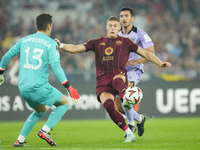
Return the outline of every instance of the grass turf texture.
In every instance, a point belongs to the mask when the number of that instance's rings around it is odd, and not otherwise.
[[[123,143],[124,139],[123,136],[124,132],[117,127],[111,120],[68,120],[70,121],[64,120],[59,122],[50,133],[52,137],[55,141],[57,143],[57,147],[51,147],[43,140],[36,136],[39,129],[44,125],[44,121],[37,122],[33,129],[29,134],[26,139],[26,147],[18,148],[13,148],[13,145],[16,140],[24,122],[0,122],[0,150],[19,149],[31,149],[38,150],[43,149],[48,150],[52,149],[67,150],[73,149],[90,150],[119,150],[123,149],[150,150],[159,150],[157,149],[168,150],[176,149],[185,150],[200,150],[200,118],[186,118],[160,119],[147,119],[145,126],[145,132],[143,136],[139,137],[136,132],[137,141],[129,143]]]

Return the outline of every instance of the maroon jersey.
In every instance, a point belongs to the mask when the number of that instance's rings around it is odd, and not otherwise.
[[[136,52],[138,48],[138,45],[128,38],[127,38],[119,36],[116,38],[114,38],[102,37],[98,39],[94,39],[89,41],[85,44],[86,49],[86,53],[88,51],[94,51],[95,53],[96,75],[96,77],[107,74],[117,74],[121,72],[127,72],[125,66],[128,60],[130,52]]]

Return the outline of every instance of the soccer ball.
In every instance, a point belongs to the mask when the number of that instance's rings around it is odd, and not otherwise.
[[[135,86],[133,87],[128,87],[125,92],[125,96],[124,97],[126,102],[128,102],[130,104],[135,104],[140,103],[143,97],[143,95],[142,91],[139,87]]]

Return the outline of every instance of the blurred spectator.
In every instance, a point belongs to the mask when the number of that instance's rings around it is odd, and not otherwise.
[[[102,36],[106,36],[105,27],[106,17],[113,15],[117,16],[119,9],[124,6],[129,6],[134,9],[135,19],[134,23],[138,28],[145,29],[147,33],[151,36],[153,41],[155,44],[155,51],[157,56],[164,61],[171,61],[175,69],[200,69],[200,33],[199,29],[200,23],[200,12],[199,10],[200,4],[199,0],[150,0],[131,1],[127,0],[122,1],[108,0],[70,0],[66,1],[62,0],[22,0],[14,1],[0,0],[0,42],[2,43],[0,46],[0,60],[6,52],[17,38],[36,32],[35,17],[42,12],[48,12],[53,14],[53,18],[55,21],[51,37],[60,39],[63,43],[76,44],[87,42],[90,38],[98,38]],[[60,51],[61,57],[61,65],[66,71],[66,73],[83,70],[92,71],[94,70],[94,62],[92,61],[94,56],[89,54],[74,55]],[[160,69],[151,64],[146,63],[144,68],[146,71],[154,69]]]

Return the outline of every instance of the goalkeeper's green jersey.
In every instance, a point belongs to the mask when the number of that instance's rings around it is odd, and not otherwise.
[[[36,90],[43,86],[47,84],[49,84],[48,81],[49,72],[48,68],[50,64],[53,71],[61,83],[65,82],[67,79],[65,75],[63,70],[60,65],[60,57],[59,52],[57,49],[57,43],[52,39],[43,33],[39,32],[36,33],[23,38],[10,49],[4,56],[1,61],[1,62],[0,66],[5,69],[7,65],[10,60],[10,59],[19,54],[20,54],[20,58],[19,65],[20,68],[19,73],[19,82],[18,86],[20,91],[31,91]]]

